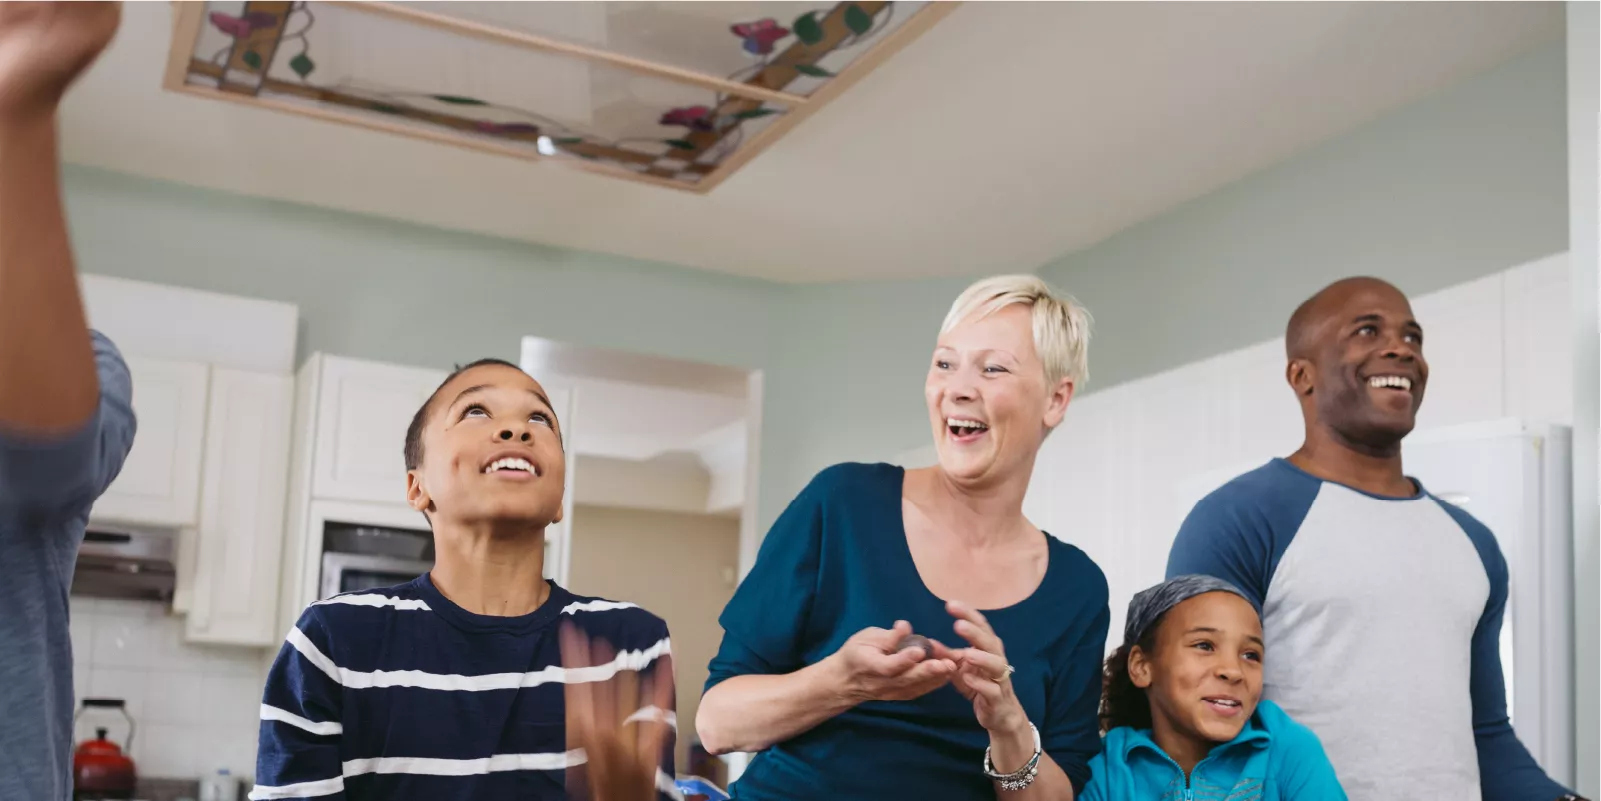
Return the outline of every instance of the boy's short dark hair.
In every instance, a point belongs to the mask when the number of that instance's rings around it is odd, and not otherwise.
[[[520,366],[505,360],[496,358],[483,358],[464,365],[458,365],[441,383],[417,411],[407,429],[403,453],[407,471],[417,469],[423,455],[422,450],[421,434],[428,421],[431,407],[440,390],[463,372],[482,366],[495,365],[521,370]]]

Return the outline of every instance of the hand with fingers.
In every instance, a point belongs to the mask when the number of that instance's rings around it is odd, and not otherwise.
[[[653,801],[658,798],[657,777],[671,747],[673,728],[670,717],[675,704],[671,657],[661,656],[646,671],[618,670],[614,676],[600,681],[569,681],[565,686],[568,751],[583,750],[585,766],[567,771],[569,797],[594,801]],[[605,640],[591,640],[569,622],[560,632],[563,666],[569,670],[608,665],[615,658],[615,651]]]
[[[52,115],[67,88],[95,59],[111,40],[120,22],[121,4],[101,2],[0,2],[0,115]]]
[[[949,682],[957,670],[957,653],[933,639],[902,647],[902,641],[912,634],[911,625],[905,621],[897,621],[891,629],[872,627],[858,632],[847,640],[836,654],[844,671],[845,689],[855,701],[911,700],[927,694]]]
[[[970,647],[959,652],[959,667],[954,683],[959,692],[972,703],[977,721],[991,734],[1011,734],[1028,730],[1029,721],[1013,690],[1010,676],[1013,670],[1006,658],[1004,644],[983,615],[976,609],[964,603],[953,601],[947,603],[947,612],[957,619],[954,625],[956,633],[968,642]]]
[[[1039,774],[1043,753],[1038,731],[1030,721],[1014,691],[1011,676],[1014,671],[1006,657],[1004,644],[982,613],[970,605],[953,601],[947,603],[947,612],[956,618],[955,631],[969,643],[970,647],[962,651],[956,686],[972,703],[976,719],[990,736],[990,746],[985,752],[984,771],[1003,790],[1015,791],[1028,788]],[[1060,769],[1050,768],[1060,778]]]
[[[956,633],[970,645],[962,651],[954,685],[973,705],[973,715],[989,734],[989,748],[985,752],[985,774],[1004,790],[1024,790],[1033,784],[1042,766],[1052,764],[1041,749],[1039,733],[1012,689],[1012,665],[1005,657],[1005,644],[981,611],[959,601],[948,601],[944,609],[956,619]],[[1057,783],[1064,779],[1058,767],[1049,767]]]

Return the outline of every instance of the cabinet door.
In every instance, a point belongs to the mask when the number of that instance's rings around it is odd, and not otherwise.
[[[403,438],[414,414],[446,376],[443,372],[329,357],[324,362],[318,410],[314,465],[313,496],[323,499],[405,504],[405,470],[402,457]]]
[[[203,364],[127,358],[133,386],[133,406],[137,420],[137,429],[132,448],[117,479],[94,505],[91,516],[99,521],[182,527],[196,524],[210,367]]]
[[[276,618],[288,473],[294,383],[292,376],[217,369],[213,375],[207,427],[202,493],[194,563],[193,592],[185,634],[190,641],[266,646],[277,643]]]

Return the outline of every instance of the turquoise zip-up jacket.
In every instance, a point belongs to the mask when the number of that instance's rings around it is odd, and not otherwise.
[[[1077,801],[1348,801],[1318,738],[1310,729],[1294,721],[1273,702],[1264,700],[1237,737],[1215,747],[1193,770],[1187,781],[1181,767],[1155,744],[1149,730],[1119,727],[1105,734],[1103,751],[1090,762],[1092,777]]]

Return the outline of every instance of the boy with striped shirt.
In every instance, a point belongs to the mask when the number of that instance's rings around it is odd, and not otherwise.
[[[673,782],[674,686],[667,627],[661,619],[631,604],[577,596],[543,577],[545,528],[561,519],[565,468],[559,423],[541,386],[512,363],[484,359],[453,372],[417,413],[406,435],[407,499],[433,526],[436,560],[431,572],[398,587],[346,594],[315,603],[302,614],[271,669],[263,700],[256,784],[249,798],[330,801],[441,799],[601,799],[615,801],[678,798]]]

